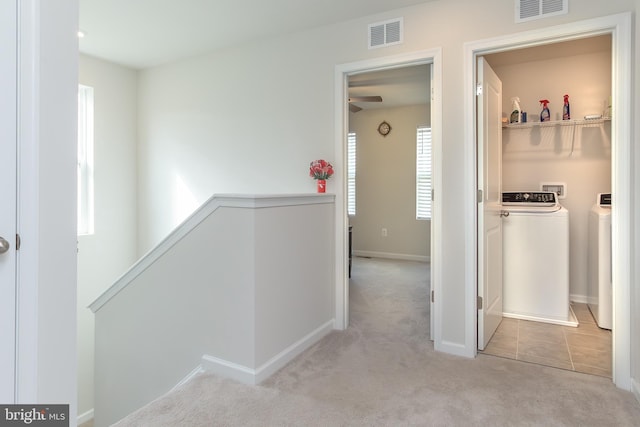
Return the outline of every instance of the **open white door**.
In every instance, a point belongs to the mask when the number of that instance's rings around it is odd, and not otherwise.
[[[0,49],[3,53],[0,57],[0,92],[4,95],[0,96],[0,344],[0,403],[15,403],[15,363],[16,327],[15,319],[16,301],[16,185],[17,111],[17,1],[2,1],[0,5]]]
[[[501,125],[502,103],[502,83],[488,64],[482,58],[478,58],[477,116],[478,136],[477,162],[479,195],[478,200],[478,321],[478,349],[483,351],[502,320],[503,301],[502,296],[502,202],[501,173],[502,131]]]

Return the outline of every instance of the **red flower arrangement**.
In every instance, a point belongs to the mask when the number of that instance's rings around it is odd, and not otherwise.
[[[325,180],[329,178],[333,175],[334,171],[332,165],[328,162],[324,160],[315,160],[310,163],[310,176],[317,180]]]

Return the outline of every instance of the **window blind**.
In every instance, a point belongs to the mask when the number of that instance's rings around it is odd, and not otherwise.
[[[356,133],[350,132],[347,139],[347,194],[348,197],[347,204],[348,215],[356,215],[356,138]]]
[[[431,198],[432,188],[432,170],[431,147],[431,127],[418,126],[417,131],[416,192],[416,219],[431,219],[432,211],[432,202]]]

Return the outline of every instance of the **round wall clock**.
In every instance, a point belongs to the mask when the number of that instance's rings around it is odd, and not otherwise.
[[[378,132],[382,135],[386,137],[390,132],[391,131],[391,127],[390,124],[385,121],[383,121],[378,127]]]

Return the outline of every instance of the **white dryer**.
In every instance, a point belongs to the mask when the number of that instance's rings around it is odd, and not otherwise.
[[[569,271],[569,212],[559,204],[555,192],[504,192],[503,197],[503,210],[508,214],[503,221],[503,316],[508,317],[577,327],[578,322],[570,306]]]
[[[588,306],[598,326],[604,329],[612,329],[612,287],[611,264],[611,193],[602,193],[598,195],[596,203],[592,208],[589,215],[588,246]]]

